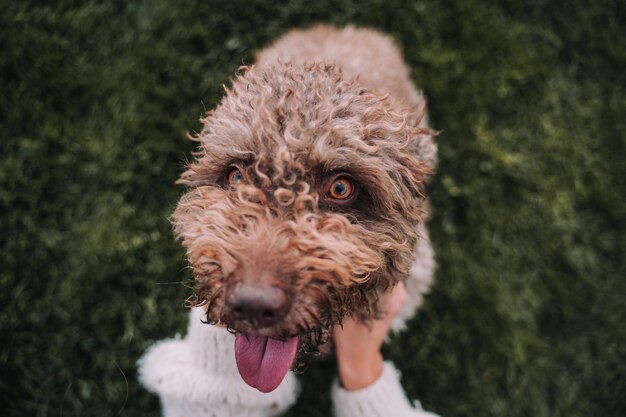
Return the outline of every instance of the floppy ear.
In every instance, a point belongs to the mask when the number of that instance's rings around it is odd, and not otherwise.
[[[406,152],[400,155],[400,161],[404,169],[403,177],[406,184],[417,192],[421,197],[425,197],[425,187],[434,173],[437,161],[437,146],[433,138],[439,133],[429,128],[426,107],[426,101],[422,94],[418,92],[419,96],[415,110],[407,114],[407,127],[408,131],[407,136],[410,137],[409,145]]]
[[[427,194],[426,191],[427,185],[434,173],[437,160],[437,147],[433,139],[437,133],[427,127],[427,119],[424,111],[415,121],[413,127],[409,127],[411,140],[405,151],[397,153],[398,163],[397,171],[400,175],[408,193],[407,198],[412,198],[417,204],[418,209],[416,213],[419,217],[423,219],[423,213],[428,211],[424,206]]]

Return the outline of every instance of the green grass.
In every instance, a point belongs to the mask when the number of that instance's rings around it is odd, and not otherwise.
[[[436,286],[409,331],[395,339],[385,352],[403,370],[406,392],[443,416],[622,417],[626,411],[626,121],[626,66],[625,5],[617,1],[340,1],[173,1],[45,2],[0,0],[0,305],[0,408],[2,416],[156,416],[159,402],[137,384],[135,361],[152,342],[185,330],[186,313],[182,303],[190,291],[178,282],[190,280],[180,245],[172,240],[168,218],[182,189],[173,185],[191,148],[184,133],[199,128],[198,117],[218,102],[222,87],[240,64],[251,63],[253,52],[288,29],[322,21],[372,26],[392,34],[403,48],[414,78],[429,98],[432,125],[439,130],[440,166],[430,189],[435,213],[430,226],[439,265]],[[328,416],[328,387],[334,373],[332,360],[312,366],[304,378],[304,394],[290,416]]]

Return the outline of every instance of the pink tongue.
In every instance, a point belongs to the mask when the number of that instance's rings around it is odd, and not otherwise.
[[[235,342],[235,353],[237,366],[241,376],[246,383],[262,392],[267,393],[273,391],[282,381],[290,367],[295,357],[299,341],[298,335],[286,341],[282,341],[262,336],[251,336],[237,335]]]

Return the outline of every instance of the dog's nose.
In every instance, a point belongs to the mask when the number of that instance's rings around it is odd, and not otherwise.
[[[265,284],[254,284],[238,283],[227,293],[225,301],[227,312],[232,319],[239,321],[246,321],[256,326],[263,327],[269,327],[280,321],[288,312],[290,305],[290,300],[286,293],[282,289]]]

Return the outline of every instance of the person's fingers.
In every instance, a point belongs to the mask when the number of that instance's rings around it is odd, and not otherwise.
[[[350,317],[345,320],[341,326],[337,326],[333,329],[334,337],[336,340],[344,340],[340,337],[354,337],[359,333],[368,334],[371,336],[378,336],[379,332],[382,338],[389,329],[390,324],[394,317],[398,314],[406,300],[407,295],[404,283],[399,283],[389,292],[384,295],[383,304],[384,302],[384,314],[382,318],[373,322],[371,326],[368,326],[359,319],[355,317]]]

